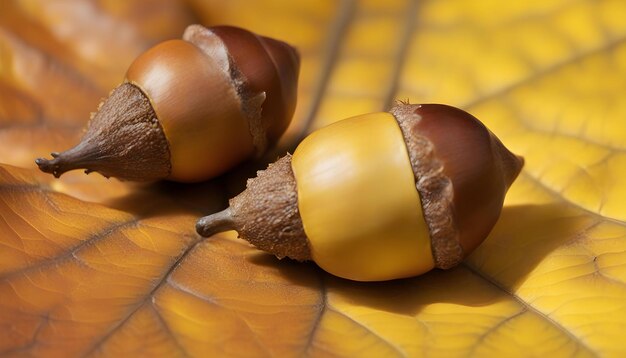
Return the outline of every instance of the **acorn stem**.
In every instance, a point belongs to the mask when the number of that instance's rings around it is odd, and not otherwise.
[[[64,173],[76,169],[85,169],[87,174],[92,171],[89,167],[96,162],[97,162],[98,156],[97,150],[94,150],[84,143],[80,143],[80,144],[66,151],[60,153],[56,152],[52,152],[51,155],[54,159],[39,158],[34,161],[42,172],[53,174],[57,179]]]
[[[229,207],[221,211],[201,218],[197,221],[196,226],[196,230],[199,235],[206,237],[222,232],[235,229],[235,224],[230,207]]]
[[[63,173],[58,171],[60,166],[59,161],[56,157],[54,159],[50,160],[43,158],[37,158],[35,161],[41,171],[52,174],[57,178]]]

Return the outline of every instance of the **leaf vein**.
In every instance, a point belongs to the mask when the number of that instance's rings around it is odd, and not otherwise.
[[[577,343],[588,352],[593,355],[598,355],[596,351],[584,343],[582,339],[576,336],[547,314],[545,314],[534,307],[528,302],[526,302],[514,293],[508,290],[499,283],[489,276],[475,268],[474,266],[465,261],[461,264],[475,275],[490,284],[495,288],[514,300],[523,308],[527,311],[536,315],[544,319],[555,328],[566,336],[572,341]]]

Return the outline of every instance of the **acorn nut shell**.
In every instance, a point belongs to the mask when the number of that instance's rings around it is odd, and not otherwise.
[[[287,155],[248,181],[246,190],[230,201],[230,207],[223,211],[200,219],[195,227],[200,235],[209,236],[221,231],[233,229],[243,238],[259,248],[280,257],[288,257],[298,260],[312,260],[331,274],[358,281],[376,281],[415,276],[435,268],[447,269],[456,266],[485,239],[499,217],[506,192],[521,170],[524,160],[508,151],[494,134],[473,116],[457,108],[438,104],[409,105],[400,103],[388,113],[376,113],[359,116],[340,121],[312,133],[297,148],[292,156]]]
[[[254,34],[244,29],[227,26],[208,28],[198,25],[190,25],[181,39],[165,41],[156,45],[137,57],[128,69],[124,83],[114,89],[91,120],[80,143],[67,151],[53,154],[53,159],[38,158],[36,163],[42,171],[51,173],[58,177],[66,171],[81,168],[88,172],[96,171],[107,177],[113,176],[123,180],[146,181],[165,179],[183,182],[203,181],[223,173],[247,158],[259,156],[276,143],[289,124],[296,106],[296,93],[299,68],[299,55],[294,48],[283,42]]]

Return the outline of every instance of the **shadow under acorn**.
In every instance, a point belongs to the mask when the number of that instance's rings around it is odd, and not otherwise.
[[[279,157],[286,153],[288,148],[275,149],[275,150],[261,158],[246,161],[220,176],[203,182],[195,183],[179,183],[166,180],[143,184],[138,184],[130,194],[108,201],[105,205],[109,207],[127,212],[139,218],[147,218],[171,214],[192,213],[200,217],[221,211],[228,206],[228,200],[244,190],[248,179],[256,177],[257,171],[267,168],[268,164],[273,162]]]
[[[402,315],[415,315],[429,305],[440,303],[448,303],[473,307],[488,306],[507,299],[517,299],[516,290],[543,259],[559,247],[581,238],[581,232],[595,224],[598,220],[563,204],[529,205],[505,207],[498,223],[488,238],[478,250],[457,267],[449,270],[433,270],[421,276],[384,282],[357,282],[336,277],[327,273],[312,263],[300,263],[287,259],[279,260],[268,254],[262,253],[248,258],[253,264],[275,268],[295,285],[307,286],[351,304]],[[318,276],[312,280],[311,274]]]

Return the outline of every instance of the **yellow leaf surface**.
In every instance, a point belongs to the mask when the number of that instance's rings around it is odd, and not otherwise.
[[[626,90],[626,2],[618,0],[554,0],[515,2],[457,0],[263,1],[169,0],[125,2],[108,0],[73,2],[31,1],[0,1],[0,355],[15,356],[444,356],[626,356],[626,183],[626,102],[622,98]],[[230,232],[203,241],[194,233],[195,218],[221,209],[255,171],[254,163],[208,183],[189,185],[166,183],[137,185],[72,172],[57,180],[36,171],[33,158],[76,144],[83,127],[103,96],[122,79],[129,62],[142,50],[163,39],[179,37],[187,23],[234,24],[294,43],[303,56],[297,113],[281,147],[290,147],[304,132],[357,114],[388,109],[395,99],[453,104],[475,114],[513,151],[526,157],[526,167],[509,192],[502,216],[487,240],[458,268],[385,283],[357,283],[333,277],[314,265],[278,260],[251,247]]]

